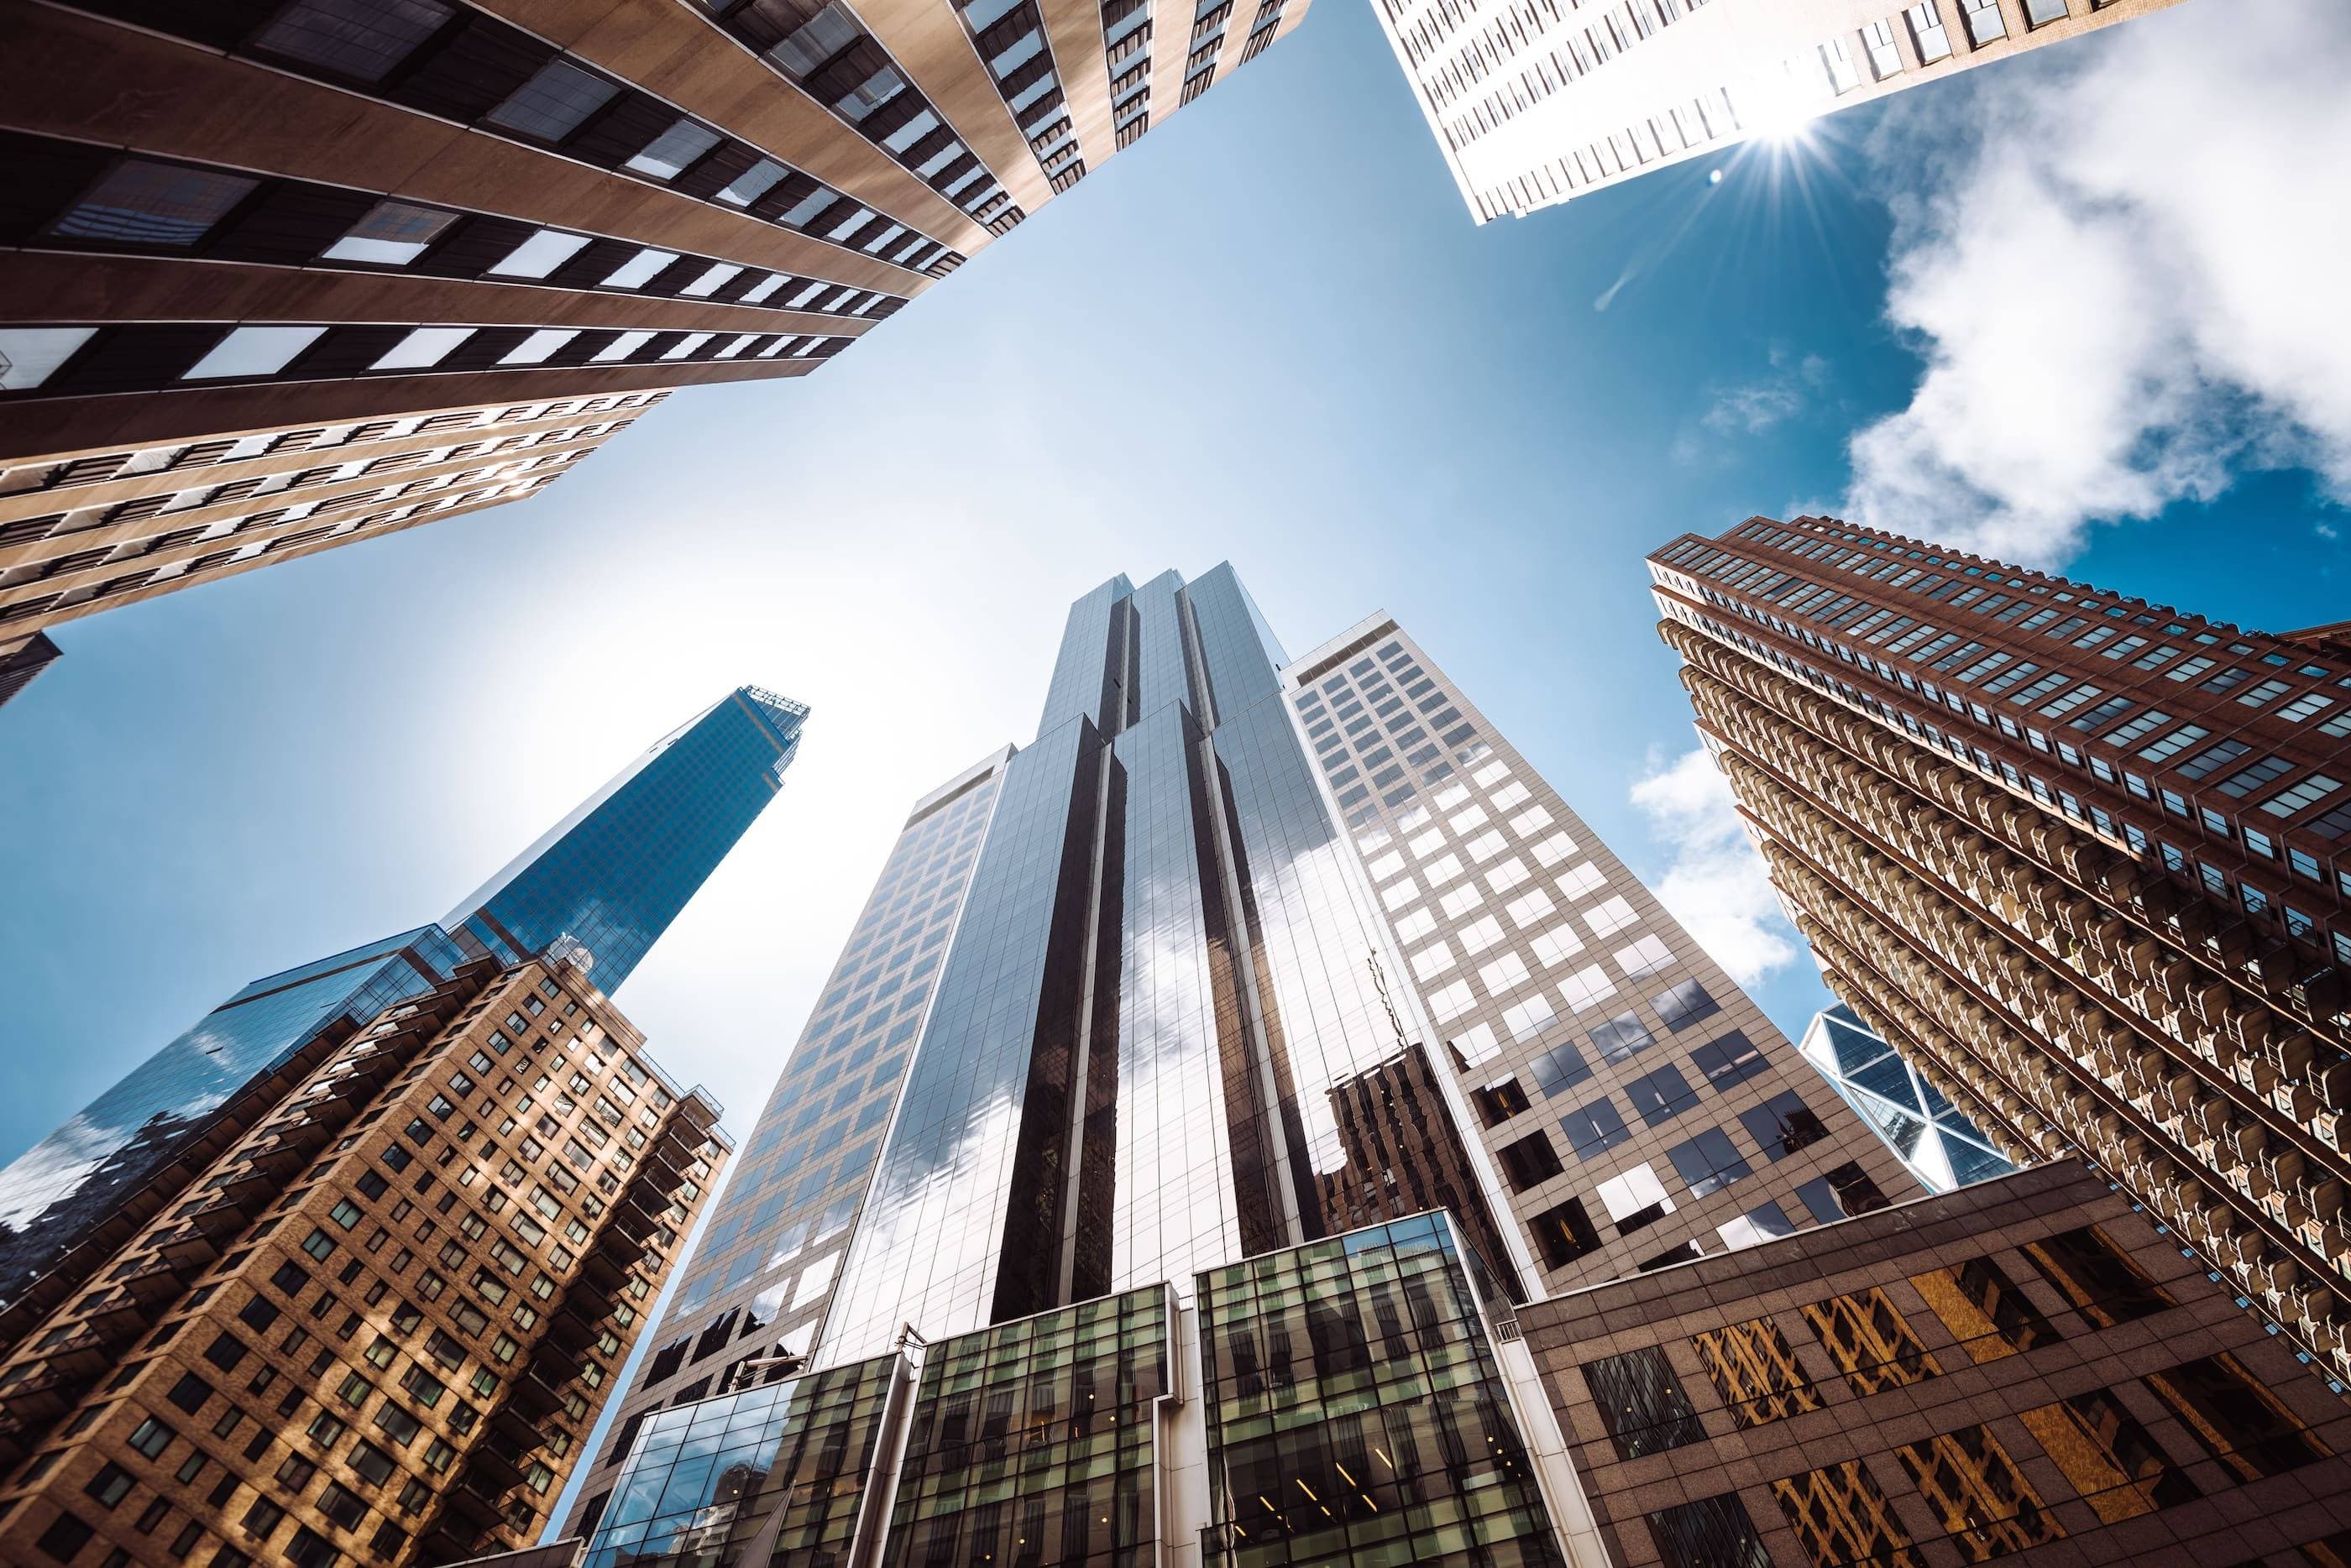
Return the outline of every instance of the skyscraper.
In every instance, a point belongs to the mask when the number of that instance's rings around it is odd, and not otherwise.
[[[1919,1184],[1937,1194],[2007,1173],[2016,1168],[1990,1146],[1983,1133],[1848,1006],[1841,1002],[1817,1012],[1799,1043],[1798,1050],[1874,1131],[1887,1143]]]
[[[2340,1374],[2351,1371],[2344,1113],[2351,1105],[2345,968],[2351,963],[2351,652],[2334,628],[2276,636],[1833,519],[1750,520],[1714,540],[1687,535],[1650,556],[1662,638],[1680,653],[1696,715],[1832,988],[2012,1160],[2075,1152],[2101,1166]]]
[[[812,1366],[792,1400],[843,1398],[840,1418],[862,1434],[904,1328],[958,1356],[1012,1323],[1044,1337],[1110,1303],[1172,1295],[1174,1320],[1153,1328],[1179,1360],[1217,1280],[1262,1265],[1269,1281],[1426,1210],[1449,1211],[1446,1246],[1485,1281],[1475,1293],[1499,1320],[1510,1302],[1862,1210],[1913,1190],[1894,1158],[1394,627],[1375,619],[1292,666],[1230,566],[1196,578],[1112,579],[1071,607],[1034,742],[994,754],[917,802],[696,1251],[584,1490],[579,1524],[643,1532],[656,1512],[650,1448],[757,1386],[746,1428],[779,1419],[772,1381]],[[1403,773],[1367,797],[1326,735],[1367,703],[1381,721],[1397,706],[1386,681],[1426,698]],[[1479,1334],[1493,1365],[1503,1453],[1544,1417],[1540,1387],[1504,1397],[1512,1352]],[[1392,834],[1409,836],[1431,903],[1425,914],[1386,865]],[[1256,1527],[1229,1492],[1200,1502],[1235,1551]],[[805,1527],[839,1545],[852,1521],[828,1514]],[[1429,963],[1450,940],[1471,967]],[[1276,1376],[1221,1362],[1213,1376]],[[1526,1539],[1551,1536],[1538,1504]]]
[[[1426,1038],[1462,1095],[1535,1252],[1547,1294],[1834,1220],[1913,1194],[1907,1173],[1821,1083],[1784,1036],[1393,618],[1375,615],[1300,659],[1283,676],[1290,701],[1348,844],[1375,895],[1434,1030]]]
[[[528,1543],[543,1520],[726,1156],[714,1101],[676,1085],[643,1052],[643,1039],[591,983],[574,950],[511,965],[475,958],[425,992],[309,1039],[217,1134],[190,1200],[136,1227],[112,1253],[95,1290],[52,1311],[0,1364],[0,1558],[11,1563],[275,1564],[412,1568]]]
[[[146,1061],[0,1174],[0,1346],[11,1343],[215,1158],[219,1116],[256,1085],[276,1074],[308,1040],[446,981],[466,958],[487,953],[509,964],[560,946],[583,950],[601,988],[615,989],[768,802],[796,751],[807,709],[755,687],[739,688],[656,743],[438,926],[427,926],[253,982]]]
[[[1297,25],[1309,0],[933,0],[853,8],[844,0],[513,6],[454,0],[329,0],[189,8],[136,0],[79,0],[15,16],[0,72],[11,194],[0,229],[0,639],[267,561],[530,493],[671,387],[805,375]]]
[[[1871,99],[2177,3],[2173,0],[1622,0],[1605,5],[1510,4],[1504,0],[1377,0],[1376,12],[1471,213],[1479,223],[1529,213],[1686,159],[1719,152],[1748,139],[1782,133],[1821,113]]]

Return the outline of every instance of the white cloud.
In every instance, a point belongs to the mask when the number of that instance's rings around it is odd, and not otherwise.
[[[2032,564],[2056,564],[2078,548],[2090,523],[2152,516],[2175,501],[2211,499],[2243,468],[2307,464],[2339,500],[2351,491],[2351,291],[2340,286],[2351,219],[2332,178],[2351,158],[2351,10],[2335,0],[2210,0],[2126,23],[2097,39],[1971,74],[1968,84],[1903,96],[1875,146],[1885,177],[1900,182],[1887,314],[1919,342],[1928,368],[1910,406],[1855,435],[1849,514],[1860,521]]]
[[[1741,985],[1751,985],[1797,956],[1800,940],[1787,922],[1771,890],[1764,863],[1740,826],[1729,786],[1704,747],[1696,747],[1637,781],[1629,791],[1632,803],[1646,815],[1654,836],[1671,848],[1675,858],[1666,875],[1653,885],[1656,897],[1701,946]]]

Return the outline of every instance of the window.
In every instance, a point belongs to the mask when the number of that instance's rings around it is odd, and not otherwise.
[[[1651,1164],[1646,1162],[1600,1184],[1596,1193],[1621,1236],[1629,1235],[1655,1222],[1676,1208]]]
[[[1696,1334],[1691,1343],[1738,1427],[1743,1429],[1822,1407],[1823,1401],[1782,1334],[1770,1317],[1762,1317]]]
[[[109,1461],[94,1475],[83,1489],[84,1494],[95,1500],[101,1507],[110,1510],[116,1508],[131,1489],[134,1480],[130,1472]]]
[[[168,1447],[174,1435],[172,1428],[151,1417],[143,1419],[130,1437],[129,1443],[131,1448],[152,1460],[159,1459]]]
[[[626,330],[593,356],[590,362],[599,363],[615,362],[625,359],[654,337],[654,333],[643,330]]]
[[[1991,1258],[1984,1257],[1913,1276],[1910,1282],[1974,1363],[1982,1364],[2057,1342],[2061,1336]]]
[[[1734,1492],[1652,1511],[1646,1519],[1666,1568],[1771,1568],[1771,1557],[1755,1532],[1752,1521]]]
[[[2027,23],[2031,26],[2038,26],[2064,18],[2068,13],[2067,0],[2023,0]]]
[[[179,1378],[165,1397],[176,1407],[190,1414],[195,1414],[202,1409],[212,1395],[214,1389],[204,1378],[193,1373],[186,1373]]]
[[[1484,1125],[1489,1127],[1499,1126],[1531,1108],[1530,1098],[1515,1076],[1471,1089],[1470,1097]]]
[[[436,364],[475,331],[474,327],[421,327],[412,330],[371,366],[371,369],[384,370],[428,368]]]
[[[500,365],[541,364],[566,344],[578,336],[580,329],[537,329],[499,359]]]
[[[2341,787],[2340,783],[2325,774],[2313,774],[2268,801],[2262,803],[2260,810],[2282,820],[2288,818],[2331,794]]]
[[[748,206],[785,177],[787,171],[782,166],[770,160],[762,159],[716,194],[716,199],[736,206]],[[780,275],[771,275],[768,283],[760,286],[771,291],[783,281]]]
[[[1613,1064],[1628,1059],[1655,1043],[1655,1037],[1635,1013],[1626,1012],[1593,1027],[1590,1041],[1604,1063]]]
[[[1652,999],[1652,1007],[1669,1030],[1678,1031],[1719,1011],[1719,1006],[1696,979],[1678,983]]]
[[[324,258],[403,266],[423,254],[456,219],[455,213],[391,200],[380,201],[349,232],[323,253]]]
[[[1547,1135],[1539,1129],[1525,1137],[1495,1151],[1497,1158],[1514,1192],[1526,1192],[1562,1173],[1564,1168]]]
[[[1941,1374],[1941,1368],[1879,1286],[1839,1295],[1802,1306],[1801,1314],[1855,1394],[1864,1397],[1889,1388],[1915,1384]]]
[[[1599,1249],[1603,1245],[1580,1199],[1573,1199],[1535,1216],[1527,1223],[1547,1266],[1555,1269],[1565,1267],[1579,1258]]]
[[[1726,1134],[1719,1128],[1707,1128],[1668,1151],[1667,1156],[1694,1198],[1704,1198],[1753,1173],[1750,1166],[1740,1157]]]
[[[1896,1457],[1958,1545],[1962,1560],[1979,1562],[2064,1538],[2064,1533],[2028,1480],[1986,1428],[1972,1426],[1896,1449]]]
[[[619,92],[618,87],[560,58],[548,62],[532,78],[486,116],[486,122],[546,142],[560,142]]]
[[[1631,1136],[1624,1119],[1610,1098],[1604,1096],[1562,1116],[1560,1124],[1569,1140],[1571,1151],[1577,1158],[1587,1158],[1626,1141]]]
[[[2146,1316],[2175,1304],[2174,1300],[2129,1257],[2115,1246],[2102,1229],[2094,1225],[2053,1235],[2021,1248],[2026,1258],[2094,1326],[2105,1328]]]
[[[1803,1200],[1816,1220],[1827,1223],[1888,1206],[1889,1199],[1857,1163],[1848,1162],[1798,1188],[1797,1196]]]
[[[96,1533],[92,1527],[70,1512],[61,1511],[35,1542],[36,1547],[47,1556],[59,1563],[70,1563]]]
[[[1614,961],[1628,978],[1641,978],[1670,966],[1674,961],[1673,954],[1661,939],[1654,935],[1643,935],[1632,945],[1617,950],[1614,955]]]
[[[1529,1071],[1539,1091],[1548,1098],[1590,1076],[1592,1069],[1573,1044],[1563,1044],[1553,1049],[1530,1064]]]
[[[1792,1091],[1783,1093],[1740,1115],[1741,1125],[1768,1159],[1774,1161],[1827,1137],[1825,1127],[1797,1094]]]
[[[1705,1429],[1661,1347],[1648,1346],[1586,1363],[1581,1367],[1620,1459],[1633,1459],[1706,1439]]]
[[[488,268],[490,275],[543,279],[589,243],[588,237],[543,228],[522,242],[503,258]]]
[[[2248,1372],[2235,1357],[2225,1353],[2188,1363],[2142,1379],[2216,1459],[2241,1480],[2248,1481],[2283,1473],[2322,1457],[2325,1451],[2308,1434],[2301,1420]]]
[[[673,180],[719,143],[720,135],[690,119],[683,117],[624,164],[623,168],[664,182]]]
[[[193,246],[258,185],[253,179],[133,158],[124,160],[101,177],[49,231],[57,237],[179,248]]]
[[[0,390],[29,389],[40,385],[94,335],[94,327],[0,327]]]
[[[2022,1423],[2104,1522],[2112,1523],[2199,1497],[2201,1491],[2170,1459],[2146,1428],[2108,1390],[2099,1389],[2019,1413]]]
[[[252,46],[256,50],[304,62],[336,76],[366,82],[379,82],[450,21],[455,12],[438,0],[298,0],[255,36]]]
[[[324,327],[243,327],[233,329],[181,378],[194,380],[276,375],[325,332]]]

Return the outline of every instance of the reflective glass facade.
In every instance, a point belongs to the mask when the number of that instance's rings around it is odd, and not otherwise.
[[[740,688],[658,742],[457,908],[443,922],[452,932],[465,930],[507,961],[517,961],[566,937],[583,944],[593,957],[596,982],[608,993],[615,992],[778,791],[799,744],[807,708],[758,688]]]
[[[880,1354],[903,1323],[931,1334],[957,1333],[1440,1204],[1454,1206],[1508,1268],[1511,1255],[1492,1223],[1477,1149],[1461,1133],[1449,1082],[1411,1064],[1425,1046],[1395,992],[1398,966],[1284,704],[1281,649],[1229,566],[1194,580],[1113,578],[1072,606],[1036,742],[1009,758],[917,1049],[815,1354],[826,1365]]]
[[[904,1364],[894,1355],[662,1411],[645,1425],[583,1568],[700,1568],[771,1561],[826,1568],[843,1563],[875,1461],[885,1407]]]
[[[0,1173],[0,1307],[8,1303],[171,1159],[233,1094],[340,1020],[361,1021],[446,979],[465,956],[486,950],[507,962],[520,961],[569,937],[588,948],[600,990],[616,988],[780,786],[781,774],[795,753],[806,708],[755,688],[741,688],[655,745],[539,840],[439,926],[428,926],[252,982]]]
[[[1982,1132],[1843,1002],[1817,1013],[1799,1046],[1802,1053],[1930,1192],[1947,1192],[1959,1186],[2010,1173],[2017,1168],[1994,1150]]]
[[[1485,1328],[1470,1257],[1444,1216],[1430,1213],[1203,1274],[1198,1290],[1213,1513],[1205,1562],[1247,1568],[1288,1564],[1554,1565],[1564,1562]]]

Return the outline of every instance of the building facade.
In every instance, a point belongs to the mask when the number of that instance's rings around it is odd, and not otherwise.
[[[778,790],[807,717],[806,707],[757,688],[741,687],[653,745],[437,926],[425,926],[250,983],[0,1172],[0,1347],[15,1344],[219,1155],[217,1120],[248,1100],[312,1039],[447,981],[465,960],[487,954],[510,964],[559,947],[582,951],[602,989],[614,990]]]
[[[1404,629],[1379,615],[1298,659],[1284,674],[1288,698],[1344,838],[1369,885],[1431,1025],[1430,1048],[1458,1086],[1531,1250],[1546,1295],[1860,1212],[1917,1191],[1905,1168],[1816,1075],[1791,1044]]]
[[[2178,0],[1377,0],[1375,11],[1475,220],[1525,214],[1674,162],[1724,151],[1751,138],[1786,133],[1813,117],[2153,11]]]
[[[2142,1207],[2075,1162],[2060,1161],[1733,1253],[1523,1307],[1517,1320],[1550,1388],[1608,1562],[1628,1568],[1840,1568],[2005,1561],[2022,1564],[2158,1563],[2309,1567],[2351,1562],[2351,1406],[2285,1344],[2237,1305],[2234,1285],[2189,1256]]]
[[[24,638],[57,621],[241,568],[532,493],[672,387],[805,375],[1297,25],[1307,0],[926,0],[852,7],[848,0],[634,0],[618,8],[551,0],[308,0],[192,9],[139,0],[82,0],[16,16],[0,71],[0,157],[12,175],[0,222],[0,637]]]
[[[13,1563],[409,1566],[528,1544],[541,1526],[726,1156],[714,1102],[679,1088],[644,1054],[643,1039],[575,963],[482,960],[374,1018],[313,1035],[273,1076],[266,1096],[229,1128],[183,1202],[152,1216],[111,1254],[89,1293],[47,1314],[0,1365],[0,1436],[9,1468],[0,1490],[0,1557]]]
[[[1935,1194],[2009,1173],[2017,1168],[1991,1146],[1984,1134],[1846,1004],[1840,1002],[1815,1014],[1798,1046],[1800,1053],[1896,1155],[1922,1188]]]
[[[1836,992],[2010,1159],[2077,1155],[2096,1162],[2339,1374],[2351,1371],[2344,1111],[2351,1106],[2344,970],[2349,961],[2351,652],[2329,631],[2275,636],[1830,519],[1757,519],[1714,539],[1686,535],[1650,557],[1664,639],[1684,656],[1683,682],[1782,893]]]
[[[856,1384],[915,1335],[935,1345],[1161,1290],[1196,1333],[1200,1279],[1434,1210],[1489,1272],[1495,1304],[1861,1210],[1912,1191],[1902,1167],[1479,717],[1389,622],[1372,622],[1293,666],[1229,566],[1196,578],[1113,579],[1072,606],[1034,742],[996,753],[918,801],[689,1264],[567,1529],[646,1521],[625,1477],[654,1434],[704,1418],[684,1414],[806,1369]],[[1448,710],[1403,746],[1413,777],[1365,804],[1325,736],[1362,702],[1384,718],[1387,680]],[[1431,811],[1465,865],[1439,876],[1435,845],[1418,846],[1430,907],[1398,898],[1388,843],[1425,837]],[[1457,1005],[1452,987],[1524,951],[1531,958]],[[1243,1510],[1211,1553],[1256,1562]],[[826,1551],[868,1525],[825,1512]],[[1432,944],[1455,943],[1468,967],[1428,965]],[[1437,908],[1458,881],[1493,902]],[[1579,1148],[1578,1127],[1612,1129]]]

